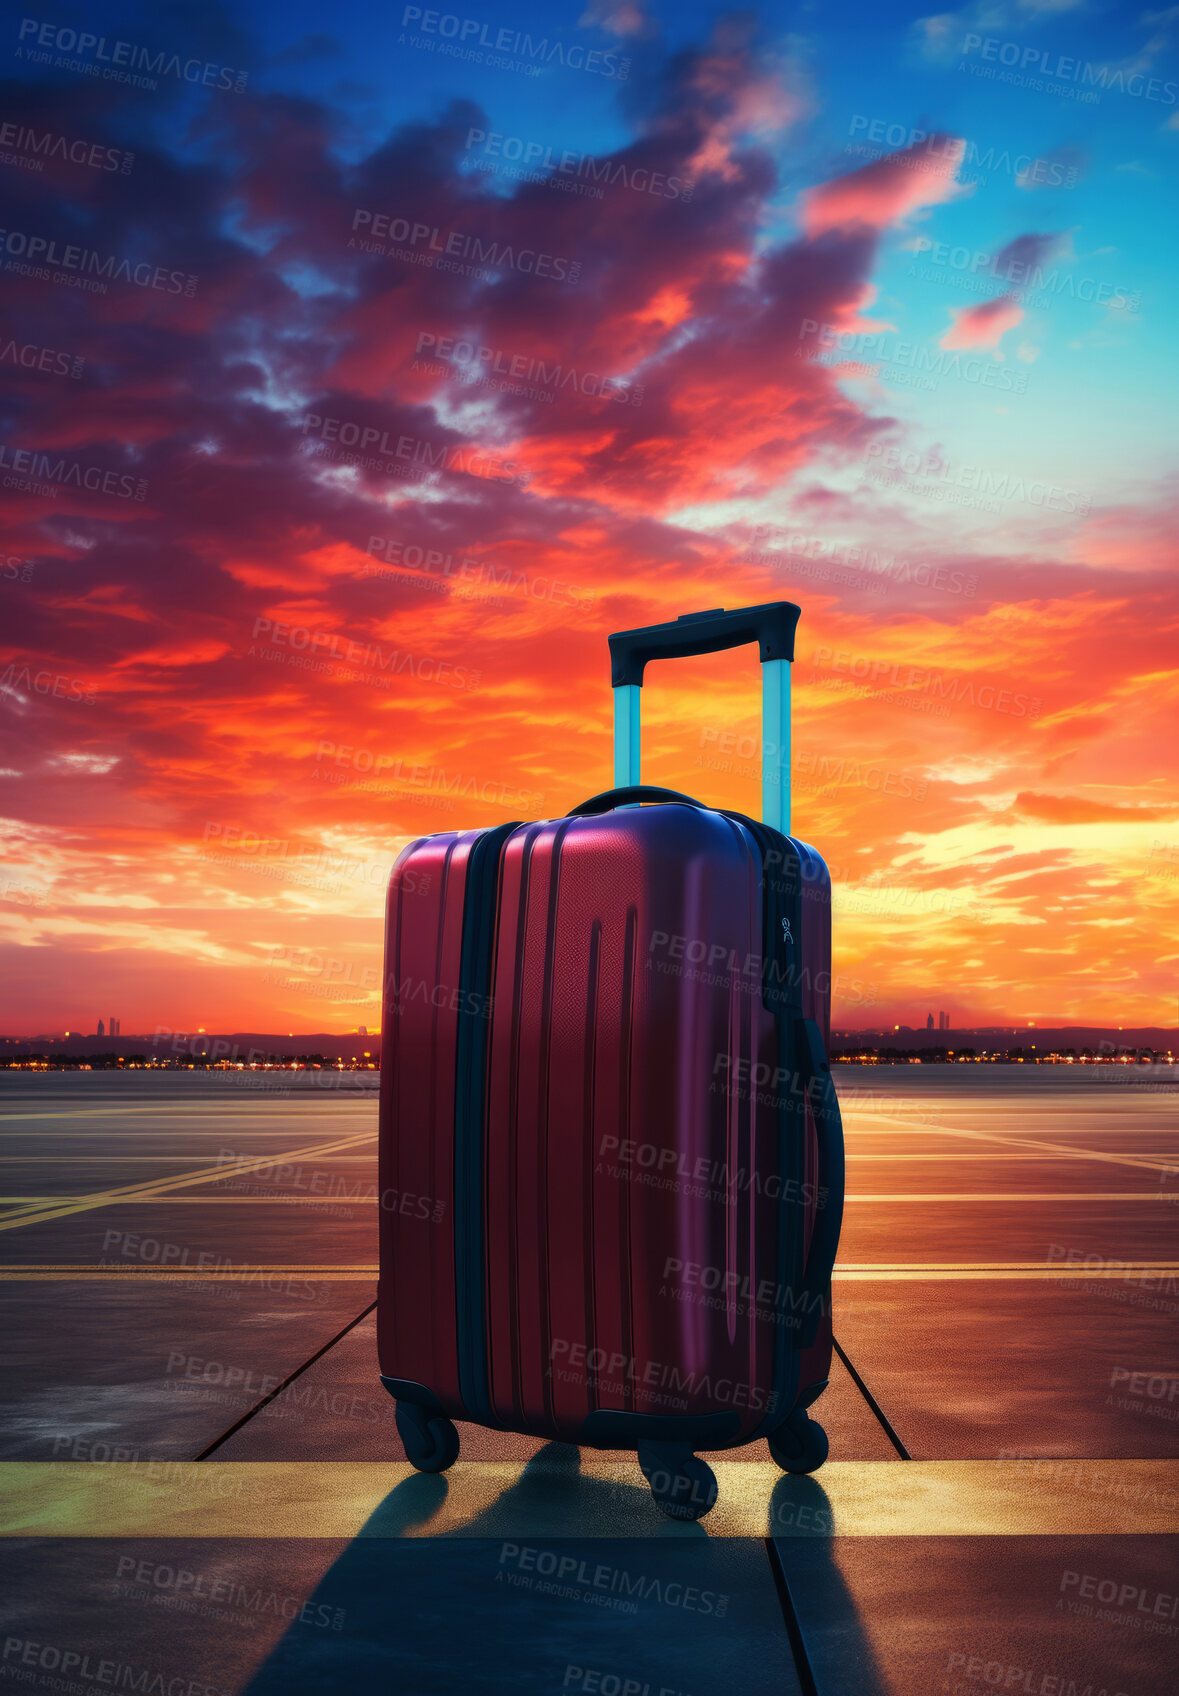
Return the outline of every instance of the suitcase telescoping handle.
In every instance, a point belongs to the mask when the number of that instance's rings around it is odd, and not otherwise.
[[[614,696],[615,789],[637,789],[640,785],[640,696],[646,663],[653,660],[701,655],[757,642],[762,666],[763,692],[763,742],[762,815],[765,823],[787,835],[790,830],[790,665],[794,656],[794,637],[801,610],[793,603],[780,602],[731,611],[716,609],[682,616],[674,621],[612,634],[609,638]]]

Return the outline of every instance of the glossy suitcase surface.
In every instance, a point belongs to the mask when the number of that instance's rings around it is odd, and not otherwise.
[[[398,1400],[398,1422],[415,1465],[446,1466],[457,1451],[449,1418],[608,1448],[636,1448],[664,1509],[691,1518],[711,1502],[674,1500],[652,1475],[657,1460],[682,1473],[685,1456],[770,1434],[781,1463],[809,1471],[826,1449],[804,1408],[825,1383],[830,1359],[830,1271],[841,1212],[843,1155],[827,1061],[830,973],[830,882],[815,852],[768,827],[661,792],[624,788],[563,819],[420,839],[400,856],[388,897],[380,1123],[381,1251],[378,1327],[381,1373]]]

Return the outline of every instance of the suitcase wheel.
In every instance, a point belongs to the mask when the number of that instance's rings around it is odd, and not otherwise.
[[[709,1512],[717,1501],[718,1489],[716,1478],[708,1464],[682,1445],[670,1443],[646,1443],[638,1448],[639,1466],[648,1482],[656,1505],[669,1517],[689,1521],[697,1520]]]
[[[450,1419],[438,1414],[431,1416],[428,1410],[415,1403],[397,1400],[395,1411],[397,1429],[410,1464],[420,1472],[435,1473],[447,1470],[458,1458],[460,1447],[458,1432]]]
[[[818,1469],[827,1458],[829,1450],[828,1438],[822,1426],[810,1417],[805,1409],[796,1409],[783,1424],[768,1437],[771,1456],[784,1471],[794,1474],[808,1474]]]

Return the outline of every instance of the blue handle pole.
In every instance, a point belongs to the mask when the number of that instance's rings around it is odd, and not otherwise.
[[[786,835],[790,835],[791,799],[791,686],[790,661],[779,659],[764,662],[762,666],[763,692],[762,747],[762,814],[764,823]]]
[[[765,823],[787,835],[790,831],[791,805],[791,668],[788,659],[768,660],[762,664],[763,700],[762,731],[763,747],[762,816]],[[640,721],[641,685],[625,684],[614,687],[614,787],[629,788],[640,785]]]
[[[640,715],[641,687],[637,685],[622,685],[614,689],[614,787],[627,788],[640,785]]]

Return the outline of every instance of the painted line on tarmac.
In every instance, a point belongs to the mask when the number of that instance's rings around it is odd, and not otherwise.
[[[943,1127],[936,1131],[925,1133],[992,1142],[1008,1146],[1015,1144],[1024,1149],[1070,1156],[1076,1160],[1086,1160],[1158,1171],[1173,1170],[1174,1160],[1142,1158],[1127,1154],[1114,1154],[1106,1151],[1071,1149],[1058,1143],[1048,1143],[1010,1133],[991,1132],[953,1127]],[[908,1121],[899,1116],[879,1115],[893,1118],[894,1123],[908,1126]]]
[[[341,1264],[318,1266],[236,1263],[226,1256],[222,1266],[148,1265],[119,1266],[111,1264],[10,1264],[0,1268],[0,1281],[54,1281],[191,1282],[252,1283],[261,1278],[280,1275],[313,1277],[322,1281],[356,1281],[374,1278],[379,1274],[376,1264]]]
[[[841,1106],[847,1116],[867,1122],[877,1118],[902,1117],[938,1126],[979,1119],[985,1122],[1063,1119],[1081,1135],[1130,1134],[1136,1127],[1124,1123],[1128,1110],[1141,1104],[1141,1098],[1122,1098],[1114,1104],[1117,1113],[1088,1113],[1083,1109],[1062,1109],[1058,1112],[1040,1108],[1033,1103],[1016,1108],[1005,1105],[993,1112],[979,1111],[936,1100],[908,1101],[864,1094],[857,1097],[843,1088],[839,1092]],[[1161,1125],[1145,1122],[1136,1125],[1139,1134],[1170,1134],[1174,1129],[1173,1117],[1175,1106],[1179,1101],[1179,1086],[1177,1082],[1175,1094],[1163,1101],[1155,1097],[1159,1109],[1143,1116],[1145,1120],[1152,1121],[1165,1113],[1167,1122]]]
[[[283,1192],[231,1195],[148,1194],[116,1198],[118,1205],[247,1205],[264,1206],[274,1204],[289,1206],[316,1205],[337,1205],[344,1202],[376,1206],[378,1199],[374,1188],[374,1194],[359,1196],[344,1192],[319,1194]],[[0,1204],[39,1204],[89,1200],[88,1196],[72,1197],[59,1195],[40,1197],[0,1197]]]
[[[923,1152],[916,1154],[911,1151],[872,1152],[847,1149],[845,1155],[846,1162],[902,1163],[911,1167],[915,1161],[924,1166],[929,1163],[974,1161],[999,1162],[1061,1163],[1066,1164],[1076,1157],[1073,1151],[1061,1155],[1019,1152],[981,1151]],[[1150,1159],[1166,1151],[1134,1150],[1129,1152],[1136,1157]],[[36,1159],[32,1156],[20,1157],[0,1156],[0,1163],[5,1163],[10,1159]],[[67,1162],[71,1157],[62,1157]]]
[[[352,1147],[370,1135],[362,1133],[300,1149],[288,1150],[278,1155],[260,1156],[151,1181],[98,1192],[63,1203],[31,1208],[0,1217],[0,1231],[74,1215],[80,1212],[145,1199],[155,1199],[170,1190],[246,1174],[274,1164],[311,1159]]]
[[[912,1125],[914,1134],[936,1134],[940,1130],[973,1129],[970,1125],[961,1126],[947,1117],[937,1115],[923,1107],[914,1107],[908,1110],[897,1107],[858,1108],[853,1104],[840,1103],[847,1121],[856,1121],[854,1128],[857,1135],[896,1136],[894,1132],[870,1129],[872,1120],[899,1119]],[[1069,1120],[1066,1128],[1078,1136],[1173,1136],[1176,1132],[1171,1108],[1170,1113],[1171,1122],[1161,1125],[1112,1123],[1089,1125],[1078,1124],[1074,1116],[1061,1115]],[[1020,1123],[1025,1119],[1046,1120],[1050,1115],[1032,1113],[1020,1117]],[[1118,1115],[1119,1122],[1127,1116],[1123,1113]]]
[[[569,1538],[667,1537],[668,1527],[633,1460],[584,1458],[578,1471],[541,1453],[532,1462],[460,1461],[442,1477],[424,1478],[403,1462],[11,1462],[0,1465],[0,1536],[54,1539],[259,1539],[447,1537],[492,1539],[498,1543]],[[771,1462],[714,1460],[720,1500],[701,1527],[713,1537],[1144,1536],[1179,1532],[1179,1461],[1175,1460],[1002,1460],[829,1462],[814,1476],[792,1479]],[[574,1583],[587,1564],[579,1554],[559,1547],[529,1571]]]
[[[933,1281],[966,1279],[1082,1281],[1107,1280],[1179,1279],[1179,1262],[1124,1262],[1108,1260],[1098,1268],[1041,1262],[969,1263],[840,1263],[833,1272],[833,1281]],[[108,1280],[113,1281],[254,1281],[260,1276],[284,1274],[343,1280],[378,1276],[377,1263],[323,1265],[231,1264],[226,1268],[146,1265],[127,1267],[91,1263],[63,1264],[21,1263],[0,1267],[0,1281]]]
[[[176,1118],[206,1118],[220,1115],[216,1106],[176,1105],[161,1102],[156,1104],[128,1104],[100,1109],[79,1109],[67,1106],[59,1110],[0,1113],[0,1121],[32,1120],[139,1114],[150,1113],[169,1120]],[[322,1100],[317,1104],[335,1109],[338,1100],[348,1101],[355,1098],[357,1105],[377,1102],[376,1088],[369,1092],[330,1092],[337,1098],[330,1101]],[[273,1107],[286,1109],[293,1099],[287,1094],[282,1100],[271,1103]],[[307,1095],[300,1098],[315,1104],[314,1096]],[[99,1135],[107,1133],[100,1131],[89,1131],[81,1134]],[[252,1111],[264,1103],[248,1103]],[[238,1102],[244,1113],[247,1104]],[[6,1131],[5,1135],[20,1134]]]
[[[1144,1189],[1130,1192],[915,1192],[883,1193],[858,1192],[845,1194],[845,1202],[1005,1202],[1151,1202],[1170,1205],[1179,1195],[1179,1191],[1168,1192],[1157,1189]]]
[[[933,1121],[928,1115],[919,1120],[914,1116],[880,1112],[857,1115],[855,1109],[845,1109],[845,1130],[858,1139],[887,1138],[894,1142],[903,1140],[903,1136],[895,1130],[876,1129],[862,1123],[852,1124],[853,1119],[887,1119],[904,1124],[910,1136],[935,1136],[975,1130],[980,1137],[997,1138],[997,1133],[970,1126],[960,1126],[940,1121]],[[1137,1125],[1111,1125],[1102,1127],[1074,1127],[1076,1136],[1121,1137],[1179,1137],[1179,1129],[1173,1126],[1161,1127]],[[1069,1145],[1054,1144],[1070,1152],[1074,1152]],[[78,1134],[101,1134],[87,1131]]]
[[[20,1156],[0,1154],[0,1168],[13,1164],[22,1163],[50,1166],[70,1166],[78,1164],[103,1165],[114,1163],[156,1164],[165,1163],[184,1163],[196,1157],[193,1153],[185,1155],[167,1155],[141,1154],[121,1156],[117,1155],[32,1155]],[[331,1157],[330,1164],[369,1162],[373,1156],[340,1154]],[[988,1158],[981,1156],[962,1156],[962,1158]],[[267,1133],[289,1135],[290,1130],[282,1133]],[[273,1160],[278,1157],[271,1155],[267,1159]],[[1014,1158],[1033,1158],[1018,1156]]]
[[[9,1281],[41,1282],[48,1281],[84,1282],[89,1281],[160,1283],[170,1282],[184,1284],[202,1281],[218,1283],[252,1283],[283,1271],[279,1268],[261,1267],[250,1273],[217,1274],[206,1271],[166,1271],[120,1272],[112,1270],[100,1271],[48,1271],[0,1270],[0,1282]],[[376,1269],[345,1270],[333,1269],[309,1271],[299,1268],[297,1273],[311,1277],[320,1282],[354,1282],[376,1278]]]
[[[182,1128],[178,1134],[184,1138],[215,1137],[223,1139],[228,1135],[244,1138],[280,1137],[289,1139],[292,1134],[311,1135],[314,1127],[310,1126],[301,1131],[291,1124],[281,1129],[240,1129],[231,1122],[207,1130]],[[54,1141],[67,1137],[101,1138],[109,1144],[113,1133],[120,1141],[162,1139],[175,1140],[176,1134],[168,1126],[150,1130],[120,1129],[114,1133],[103,1130],[73,1130],[64,1127],[51,1131]],[[0,1133],[0,1137],[28,1139],[41,1133],[7,1131]],[[15,1156],[1,1155],[2,1159],[37,1158],[32,1156]],[[154,1156],[112,1156],[109,1158],[155,1158]],[[377,1132],[373,1130],[364,1134],[375,1139]],[[68,1156],[45,1156],[46,1159],[69,1158]],[[250,1116],[242,1115],[243,1120],[249,1125]],[[74,1158],[96,1158],[93,1156],[77,1156]]]
[[[1006,1263],[909,1263],[897,1265],[851,1264],[837,1265],[832,1276],[835,1282],[870,1281],[949,1281],[968,1280],[995,1281],[1018,1280],[1045,1280],[1075,1283],[1120,1279],[1128,1283],[1140,1283],[1145,1290],[1151,1287],[1147,1280],[1165,1280],[1173,1284],[1179,1277],[1179,1265],[1167,1263],[1128,1263],[1107,1261],[1105,1266],[1092,1269],[1076,1265],[1046,1264],[1042,1262]]]
[[[154,1113],[162,1117],[208,1116],[210,1109],[174,1107],[162,1102],[157,1104],[126,1104],[100,1109],[81,1109],[68,1106],[55,1110],[34,1110],[26,1112],[10,1112],[0,1113],[0,1121],[25,1120],[36,1120],[67,1117],[71,1119],[87,1117]],[[106,1134],[96,1132],[88,1134]]]
[[[1147,1202],[1170,1206],[1179,1198],[1179,1189],[1173,1192],[1146,1189],[1130,1192],[947,1192],[845,1193],[844,1203],[931,1203],[1022,1202],[1045,1203],[1092,1202],[1104,1203]],[[339,1204],[343,1202],[376,1206],[379,1198],[374,1189],[371,1195],[293,1193],[280,1191],[242,1195],[143,1194],[119,1197],[119,1205],[251,1205],[316,1206]],[[88,1196],[0,1196],[0,1205],[38,1205],[69,1202],[88,1203]]]

